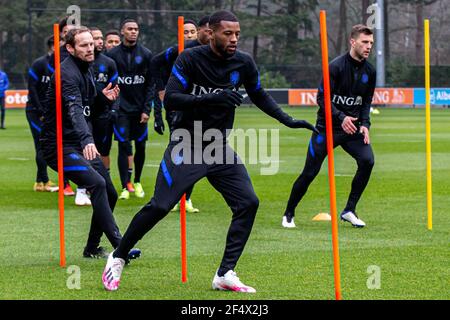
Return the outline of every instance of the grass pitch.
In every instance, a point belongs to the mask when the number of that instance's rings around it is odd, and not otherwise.
[[[81,273],[80,290],[67,288],[72,278],[67,269],[59,267],[57,194],[32,192],[35,175],[34,148],[23,110],[8,110],[6,121],[7,130],[0,131],[0,207],[0,299],[288,299],[334,299],[334,290],[330,223],[310,220],[319,212],[329,212],[329,198],[326,162],[297,210],[296,229],[286,230],[281,227],[281,218],[293,183],[303,167],[310,135],[308,131],[285,128],[255,108],[244,108],[237,111],[235,128],[280,128],[280,168],[277,175],[261,176],[259,165],[246,165],[260,200],[260,206],[252,234],[236,269],[242,280],[258,290],[252,295],[212,291],[210,284],[223,253],[226,233],[232,216],[222,198],[205,180],[196,185],[192,199],[201,212],[197,214],[188,214],[188,284],[181,284],[179,249],[179,216],[172,212],[136,245],[143,250],[143,257],[125,268],[120,289],[113,293],[105,292],[100,281],[105,261],[84,259],[82,255],[91,217],[91,208],[76,208],[73,197],[66,199],[66,234],[67,266],[78,266]],[[382,110],[380,115],[373,116],[371,138],[376,160],[371,180],[358,206],[359,215],[368,225],[362,230],[340,222],[339,233],[343,299],[450,299],[449,285],[450,203],[450,110],[438,109],[432,111],[433,189],[434,231],[426,230],[425,110]],[[150,199],[159,163],[168,138],[167,133],[162,137],[152,132],[147,145],[147,156],[143,179],[146,196],[144,200],[133,197],[128,201],[119,201],[115,211],[115,217],[123,233],[135,213]],[[343,210],[356,166],[352,159],[340,149],[336,149],[336,176],[338,210]],[[287,113],[315,122],[315,108],[288,108]],[[380,289],[368,289],[367,282],[371,283],[373,266],[380,267]],[[120,185],[116,163],[117,146],[113,146],[112,176],[116,186]],[[56,175],[49,169],[52,180],[56,182]],[[109,243],[104,239],[102,244],[110,249]]]

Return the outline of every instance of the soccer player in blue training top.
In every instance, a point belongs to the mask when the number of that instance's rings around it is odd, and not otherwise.
[[[156,89],[158,93],[157,99],[164,100],[165,89],[175,61],[178,56],[178,45],[170,47],[153,57],[152,64],[156,80]],[[197,37],[195,40],[187,41],[185,45],[186,49],[209,44],[209,33],[207,32],[209,24],[209,16],[204,16],[199,20]],[[166,110],[166,120],[168,123],[170,132],[172,132],[175,125],[178,120],[181,119],[182,112],[173,110],[172,111]],[[186,191],[186,212],[193,213],[197,213],[201,211],[193,205],[191,197],[193,190],[193,186]],[[177,203],[171,211],[175,211],[179,210],[179,206]],[[188,23],[192,20],[186,20],[184,24]]]
[[[50,82],[50,79],[53,74],[54,70],[51,66],[50,62],[50,58],[54,50],[54,39],[51,35],[47,40],[48,52],[43,56],[35,60],[28,71],[28,100],[26,106],[26,117],[33,137],[35,149],[35,159],[37,167],[37,174],[33,190],[39,192],[49,192],[59,190],[49,179],[47,171],[47,164],[43,157],[39,139],[42,128],[42,123],[43,103],[45,103],[47,90]]]
[[[110,30],[106,32],[105,37],[105,50],[106,52],[109,51],[115,47],[119,45],[120,45],[121,41],[120,34],[117,30]]]
[[[90,65],[94,60],[94,42],[91,32],[85,27],[75,27],[69,31],[66,37],[66,45],[69,55],[61,64],[62,118],[64,176],[78,184],[85,186],[91,195],[93,212],[88,240],[83,252],[83,256],[89,258],[101,258],[108,254],[99,246],[101,237],[104,232],[114,249],[120,244],[121,236],[112,213],[117,201],[117,195],[109,175],[100,158],[89,125],[89,118],[95,99],[100,99],[106,104],[111,104],[119,97],[119,88],[110,84],[100,92],[96,91]],[[44,157],[50,167],[57,172],[56,118],[55,77],[53,75],[47,93],[47,101],[44,105],[43,113],[44,119],[40,140]],[[126,254],[126,259],[135,258],[140,255],[140,250],[133,250]]]
[[[119,246],[109,257],[102,276],[103,285],[108,290],[118,290],[127,252],[170,211],[187,189],[201,179],[206,177],[213,187],[220,192],[229,206],[233,214],[227,236],[224,255],[211,284],[214,289],[253,293],[255,289],[242,283],[234,270],[250,235],[259,204],[250,179],[245,167],[227,142],[227,133],[233,126],[235,110],[243,101],[243,96],[238,93],[239,87],[244,86],[252,102],[265,113],[291,128],[304,128],[315,130],[314,126],[303,120],[297,120],[285,113],[265,91],[261,86],[259,74],[254,61],[250,55],[237,49],[240,32],[240,27],[237,17],[229,11],[219,11],[210,16],[211,40],[209,45],[196,47],[185,51],[177,58],[170,78],[166,88],[165,103],[166,108],[183,111],[183,115],[172,134],[171,142],[165,151],[157,178],[153,198],[134,217]],[[202,140],[204,134],[212,131],[216,133],[214,142],[215,160],[205,157],[206,147],[211,148],[209,139]],[[203,143],[193,143],[199,138]]]
[[[352,183],[351,191],[345,208],[341,214],[341,219],[350,223],[355,227],[364,227],[365,223],[356,215],[356,206],[369,180],[374,163],[374,157],[370,142],[369,132],[370,126],[370,108],[376,84],[376,72],[373,66],[367,61],[374,43],[373,32],[369,27],[362,25],[357,25],[352,28],[350,40],[351,48],[349,52],[337,58],[330,63],[330,74],[332,105],[334,147],[340,146],[356,160],[358,168]],[[305,194],[309,186],[317,175],[327,154],[325,124],[323,81],[319,88],[317,101],[319,106],[316,126],[320,130],[319,134],[314,133],[310,141],[305,165],[303,171],[293,185],[291,193],[282,221],[282,226],[288,228],[295,228],[294,216],[296,207]]]
[[[117,117],[118,107],[117,100],[112,104],[96,103],[92,111],[92,119],[93,135],[96,146],[101,156],[103,162],[107,170],[110,171],[110,159],[109,154],[112,146],[113,124]],[[110,83],[114,86],[117,84],[118,76],[117,68],[115,62],[110,58],[103,54],[104,44],[102,31],[96,27],[91,27],[90,30],[94,38],[95,54],[95,59],[92,66],[94,73],[93,74],[97,91],[100,92]]]
[[[153,104],[155,121],[154,128],[157,133],[162,135],[164,131],[164,125],[161,110],[162,106],[154,98],[155,94],[151,64],[152,54],[150,50],[138,43],[140,29],[138,23],[132,19],[127,19],[122,22],[121,29],[123,40],[121,44],[107,52],[106,55],[115,61],[118,71],[118,83],[121,91],[120,98],[119,114],[113,129],[119,147],[118,158],[118,164],[122,188],[119,199],[126,200],[130,198],[130,192],[134,192],[136,197],[143,198],[145,193],[141,183],[141,177],[145,162],[146,144],[148,137],[148,122]],[[133,155],[132,144],[133,139],[135,144],[134,162],[135,166],[134,187],[131,183],[132,168],[130,164],[130,159]]]

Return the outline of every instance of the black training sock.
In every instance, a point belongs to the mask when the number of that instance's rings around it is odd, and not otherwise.
[[[129,147],[129,143],[127,142],[119,142],[119,146],[118,163],[119,172],[122,188],[126,188],[127,182],[129,181],[128,174],[128,165]]]
[[[145,162],[145,141],[140,141],[142,142],[136,142],[135,144],[135,148],[136,150],[134,158],[135,170],[135,177],[134,181],[135,183],[139,183],[141,178],[142,173]]]
[[[220,277],[222,277],[231,269],[220,267],[217,272],[217,275]]]

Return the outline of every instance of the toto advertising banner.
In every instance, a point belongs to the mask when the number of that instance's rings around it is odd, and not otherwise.
[[[6,90],[5,93],[5,107],[8,108],[25,108],[26,104],[28,100],[28,90]]]

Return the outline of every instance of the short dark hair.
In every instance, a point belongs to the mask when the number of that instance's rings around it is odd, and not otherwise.
[[[53,35],[48,37],[47,37],[46,41],[47,47],[50,49],[53,45],[54,47],[54,37]]]
[[[351,36],[350,34],[351,39],[356,39],[358,38],[360,34],[371,35],[373,35],[373,29],[365,25],[359,24],[354,26],[353,25],[351,32]]]
[[[92,31],[100,31],[102,30],[97,27],[89,27],[89,30]]]
[[[59,25],[59,32],[62,33],[64,27],[66,27],[68,22],[68,17],[63,17],[65,18],[60,19],[58,23]]]
[[[198,27],[202,27],[207,25],[208,23],[209,25],[210,16],[208,15],[206,15],[202,17],[198,22]]]
[[[209,23],[209,27],[211,28],[215,28],[219,25],[221,21],[239,22],[238,18],[231,12],[226,10],[222,10],[214,13],[210,16]]]
[[[84,26],[79,26],[81,27],[72,28],[74,29],[69,30],[65,38],[67,44],[72,45],[70,46],[75,47],[75,39],[76,35],[86,32],[87,32],[91,33],[90,29]]]
[[[116,30],[108,30],[105,35],[105,39],[110,35],[115,35],[120,37],[120,32]]]
[[[126,19],[122,21],[120,25],[120,29],[122,30],[126,23],[135,23],[139,26],[138,22],[134,19],[130,18],[126,18]]]
[[[184,19],[184,24],[193,24],[197,29],[198,27],[198,26],[196,22],[194,20],[190,19],[186,19],[185,21]]]

